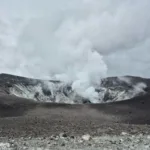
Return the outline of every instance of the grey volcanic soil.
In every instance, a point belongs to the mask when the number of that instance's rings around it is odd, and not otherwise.
[[[127,100],[118,102],[102,104],[76,104],[72,105],[68,104],[46,103],[42,102],[36,102],[32,100],[9,95],[3,86],[4,91],[1,91],[0,102],[0,149],[20,149],[33,149],[33,147],[39,147],[56,150],[57,149],[90,149],[115,149],[150,149],[150,139],[148,135],[150,135],[150,94],[143,95]],[[92,136],[92,140],[85,141],[81,138],[85,134],[89,134]],[[64,138],[59,137],[60,133],[64,133],[68,136]],[[119,135],[123,132],[130,134],[128,135]]]
[[[8,95],[0,96],[0,149],[5,150],[21,150],[25,149],[32,150],[44,150],[90,150],[111,150],[134,149],[141,150],[150,149],[150,124],[150,108],[150,96],[148,95],[142,96],[128,100],[119,102],[104,104],[97,104],[73,105],[67,104],[45,103],[41,103],[26,99]],[[81,137],[86,134],[90,134],[90,140],[85,140]],[[64,133],[65,137],[61,138],[60,133]]]
[[[65,132],[70,135],[80,135],[88,133],[92,135],[97,136],[103,134],[119,134],[123,130],[131,133],[142,132],[146,134],[150,133],[149,125],[150,123],[150,108],[149,110],[150,102],[150,96],[148,95],[143,96],[124,101],[106,104],[93,104],[79,105],[81,104],[75,105],[66,104],[46,103],[38,103],[31,100],[21,98],[14,96],[10,96],[6,95],[0,97],[0,132],[2,137],[26,137],[30,136],[35,137],[41,136],[45,137],[61,133],[61,132]],[[113,128],[113,130],[109,129]]]
[[[149,150],[150,148],[150,137],[149,135],[145,135],[139,134],[135,136],[124,132],[123,131],[120,135],[116,136],[111,135],[99,136],[100,137],[86,135],[80,136],[74,136],[70,137],[65,134],[61,134],[58,136],[53,136],[45,138],[42,137],[38,138],[30,138],[32,137],[26,138],[25,138],[5,139],[4,138],[0,139],[0,149],[7,150],[28,150],[26,149],[33,150],[124,150],[129,149],[135,150],[133,149],[140,150]]]

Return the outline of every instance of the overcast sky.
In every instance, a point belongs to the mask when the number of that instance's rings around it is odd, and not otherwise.
[[[76,50],[76,46],[83,45],[78,41],[87,41],[90,46],[89,48],[96,50],[102,58],[102,60],[106,66],[103,66],[101,72],[106,71],[106,76],[119,75],[137,75],[146,77],[150,77],[150,4],[149,0],[104,0],[34,0],[0,0],[0,17],[5,19],[13,17],[27,18],[32,16],[43,17],[43,16],[48,18],[44,20],[36,20],[36,22],[29,23],[21,35],[22,39],[30,36],[31,45],[39,48],[36,51],[36,55],[28,61],[23,63],[30,63],[34,59],[38,59],[41,57],[47,63],[40,66],[45,66],[45,70],[51,70],[52,66],[47,64],[56,64],[56,60],[60,60],[60,56],[54,60],[56,49],[58,53],[64,53],[64,58],[59,62],[57,67],[59,68],[56,72],[60,69],[59,65],[62,65],[60,72],[65,73],[65,68],[67,61],[74,66],[74,62],[70,62],[65,55]],[[67,52],[65,45],[68,45],[73,48]],[[12,33],[11,37],[15,39],[13,29],[9,27]],[[24,56],[24,62],[25,60],[25,55],[29,59],[28,55],[24,52],[22,52]],[[73,61],[78,58],[73,58],[74,52],[71,56]],[[64,48],[57,46],[62,44]],[[80,59],[85,56],[80,56],[78,59]],[[83,50],[81,50],[81,54],[83,54]],[[42,59],[39,63],[43,63]],[[34,74],[38,74],[36,70]],[[46,57],[51,54],[51,57]],[[10,64],[10,59],[7,64]],[[30,52],[27,53],[31,56]],[[56,34],[58,39],[56,40]],[[22,50],[23,46],[21,46]]]

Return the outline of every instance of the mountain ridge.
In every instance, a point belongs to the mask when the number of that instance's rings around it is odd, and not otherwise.
[[[14,95],[20,97],[26,98],[33,99],[36,101],[54,102],[59,103],[69,103],[73,104],[80,103],[78,104],[85,103],[91,103],[93,102],[89,99],[78,94],[76,91],[72,90],[72,86],[71,83],[67,83],[59,81],[51,80],[46,80],[36,79],[19,76],[2,73],[1,75],[0,73],[0,93],[3,94]],[[101,79],[99,86],[94,89],[98,93],[99,97],[98,101],[101,103],[111,102],[124,100],[132,98],[137,96],[144,95],[148,93],[150,93],[150,80],[149,78],[145,78],[133,76],[121,76],[117,77],[109,77]]]

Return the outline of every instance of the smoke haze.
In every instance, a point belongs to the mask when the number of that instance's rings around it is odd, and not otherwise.
[[[48,79],[52,78],[69,82],[73,82],[72,87],[83,95],[89,95],[93,97],[97,97],[93,87],[97,86],[102,78],[107,76],[130,75],[149,77],[150,73],[150,0],[112,0],[62,0],[64,1],[58,0],[29,0],[0,0],[0,71],[2,72],[37,78]]]

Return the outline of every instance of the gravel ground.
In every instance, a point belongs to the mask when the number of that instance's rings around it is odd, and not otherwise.
[[[116,136],[114,135],[106,135],[95,137],[97,136],[90,136],[89,134],[80,136],[66,136],[68,135],[63,133],[57,136],[52,136],[48,138],[30,138],[32,137],[24,138],[18,138],[12,139],[4,138],[0,138],[0,149],[3,150],[128,150],[149,150],[150,148],[150,135],[146,135],[140,134],[136,135],[132,135],[125,132],[120,133],[122,134]]]
[[[125,150],[129,149],[143,150],[150,149],[150,108],[149,94],[148,96],[142,97],[128,101],[121,102],[110,104],[84,105],[71,105],[61,104],[39,103],[32,102],[32,100],[28,100],[11,96],[0,96],[0,150],[21,150],[25,149],[34,150],[39,150],[43,149],[52,150],[116,150]]]

